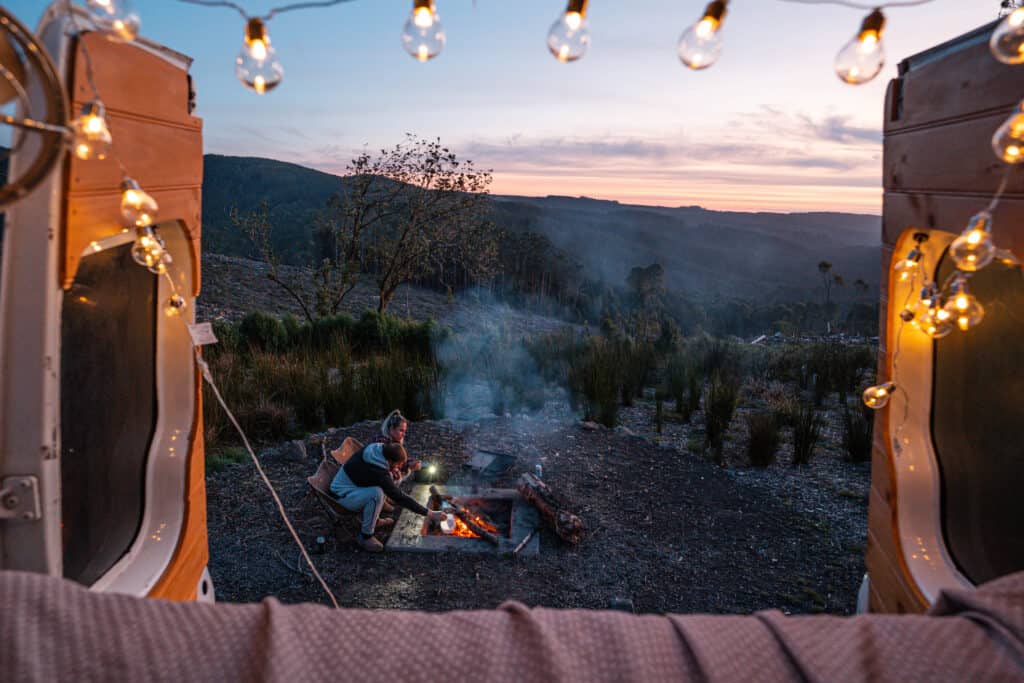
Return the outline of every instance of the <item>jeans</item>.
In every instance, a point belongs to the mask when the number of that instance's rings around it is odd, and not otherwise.
[[[332,483],[331,490],[335,494],[340,505],[349,510],[354,512],[362,510],[362,535],[367,536],[372,535],[381,512],[384,500],[384,494],[382,489],[376,486],[368,487],[360,487],[353,485],[342,468]]]
[[[362,532],[364,536],[372,535],[383,506],[384,494],[380,487],[359,487],[353,489],[338,501],[342,506],[351,511],[357,511],[362,510]]]

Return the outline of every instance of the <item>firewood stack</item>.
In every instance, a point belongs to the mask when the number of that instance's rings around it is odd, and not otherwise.
[[[555,495],[547,484],[533,474],[525,473],[520,478],[517,488],[519,492],[524,498],[538,509],[542,518],[553,531],[563,540],[574,545],[578,544],[585,530],[583,522],[579,517],[567,510]]]

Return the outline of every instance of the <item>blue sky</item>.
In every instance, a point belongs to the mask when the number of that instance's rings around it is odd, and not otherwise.
[[[867,11],[769,0],[735,0],[723,28],[724,50],[716,66],[697,73],[683,68],[674,51],[679,34],[703,12],[702,0],[591,0],[588,17],[593,40],[587,57],[573,64],[559,64],[546,50],[545,37],[551,23],[564,10],[565,0],[436,0],[449,40],[442,56],[421,65],[403,52],[399,36],[412,0],[355,0],[335,7],[281,14],[267,25],[286,74],[281,87],[261,97],[247,90],[234,78],[234,59],[242,43],[243,21],[233,10],[185,5],[173,0],[136,0],[144,35],[191,56],[207,152],[265,156],[341,173],[356,151],[395,144],[408,132],[441,139],[482,167],[493,168],[495,193],[584,195],[644,204],[699,205],[719,209],[787,211],[820,209],[880,213],[881,125],[885,89],[900,59],[995,19],[999,0],[937,0],[924,6],[887,9],[886,70],[870,84],[853,88],[840,82],[831,68],[836,52],[853,36]],[[7,7],[33,27],[45,4],[37,0],[13,0]],[[253,15],[286,1],[239,0]]]

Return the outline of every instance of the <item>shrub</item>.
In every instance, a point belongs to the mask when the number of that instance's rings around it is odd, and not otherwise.
[[[799,406],[797,399],[791,396],[768,396],[767,401],[768,407],[771,412],[776,423],[780,427],[790,427],[794,425],[794,419]]]
[[[594,339],[580,356],[572,359],[569,371],[569,387],[575,402],[583,408],[584,419],[597,421],[608,427],[613,427],[617,424],[621,369],[619,363],[619,356],[613,347],[614,342],[610,342],[604,339]]]
[[[712,456],[717,463],[721,464],[724,437],[731,421],[738,401],[738,386],[735,380],[716,375],[709,385],[705,402],[705,429],[706,441],[712,452]]]
[[[252,405],[241,405],[234,412],[241,427],[250,438],[255,441],[279,441],[285,439],[290,433],[292,418],[291,411],[286,407],[274,402],[263,399]]]
[[[269,351],[281,351],[287,346],[287,334],[284,326],[278,318],[259,311],[254,311],[245,316],[239,325],[238,332],[242,345],[252,349],[257,349]]]
[[[760,412],[758,413],[751,413],[746,416],[749,437],[747,451],[750,464],[757,467],[767,467],[775,462],[776,456],[780,441],[779,426],[772,412]]]
[[[655,410],[655,414],[656,430],[658,434],[661,434],[663,430],[664,410],[664,401],[665,395],[661,390],[657,390],[655,398],[656,403]]]
[[[843,407],[843,446],[848,460],[855,463],[867,462],[871,457],[874,416],[872,411],[858,402],[859,408],[850,408],[848,404],[844,402]]]
[[[686,399],[687,379],[687,365],[685,357],[681,354],[675,354],[668,361],[665,373],[666,393],[675,403],[676,412],[688,418]]]
[[[813,454],[821,435],[822,423],[821,419],[813,407],[800,403],[793,417],[793,465],[799,465],[808,464]]]
[[[700,406],[702,390],[702,379],[697,374],[694,368],[691,368],[687,378],[688,382],[687,406],[684,416],[685,421],[689,422],[693,414],[700,410]]]

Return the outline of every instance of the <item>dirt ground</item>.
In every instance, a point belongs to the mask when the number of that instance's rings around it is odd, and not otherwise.
[[[346,538],[333,537],[315,502],[305,497],[305,480],[318,466],[318,447],[304,460],[273,452],[260,456],[308,549],[319,534],[328,538],[324,554],[312,555],[322,574],[344,607],[440,610],[494,607],[509,599],[535,606],[605,609],[625,599],[640,613],[747,613],[771,607],[794,613],[852,614],[863,570],[866,496],[826,493],[831,515],[850,519],[852,532],[836,533],[820,510],[822,503],[806,503],[765,482],[793,479],[788,486],[815,485],[814,462],[805,469],[776,465],[769,474],[747,469],[724,470],[687,450],[681,439],[658,444],[624,430],[586,429],[569,415],[546,412],[538,416],[491,418],[468,424],[412,422],[406,444],[412,456],[441,465],[447,472],[458,472],[476,448],[517,455],[505,483],[512,487],[517,476],[541,461],[545,478],[585,522],[588,532],[579,547],[568,547],[546,529],[538,558],[487,557],[453,554],[365,553]],[[318,585],[300,566],[298,552],[250,462],[245,462],[208,475],[211,569],[219,601],[248,602],[272,595],[285,602],[328,602]],[[329,432],[327,441],[332,448],[350,435],[367,442],[378,425],[367,423]],[[848,467],[864,493],[869,479],[867,468],[822,458],[820,468]]]

